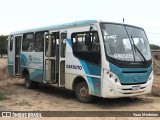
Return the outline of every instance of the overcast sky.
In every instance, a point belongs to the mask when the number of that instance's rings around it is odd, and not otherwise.
[[[124,17],[125,19],[125,23],[128,24],[139,26],[144,28],[148,36],[150,43],[160,45],[160,0],[0,0],[0,13],[1,17],[0,22],[0,35],[5,34],[5,35],[11,33],[9,32],[25,29],[38,27],[45,26],[70,22],[81,20],[93,19],[111,22],[117,22],[122,23]]]

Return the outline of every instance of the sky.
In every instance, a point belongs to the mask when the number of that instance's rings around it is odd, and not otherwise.
[[[150,44],[160,45],[160,0],[0,0],[0,35],[7,35],[11,32],[21,30],[52,25],[70,22],[82,20],[89,20],[93,19],[100,20],[108,22],[115,22],[122,23],[124,18],[126,24],[130,24],[144,28],[149,40]]]

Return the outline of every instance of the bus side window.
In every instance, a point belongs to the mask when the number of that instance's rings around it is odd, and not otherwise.
[[[73,52],[74,56],[85,61],[98,65],[102,64],[101,63],[100,45],[99,42],[98,33],[95,31],[91,31],[93,32],[88,32],[74,33],[71,35],[72,39],[73,47]]]
[[[43,52],[44,46],[44,32],[39,32],[35,34],[35,52]]]
[[[34,34],[32,33],[26,33],[28,34],[24,34],[23,38],[22,49],[24,51],[33,51],[34,49]]]
[[[61,42],[61,57],[63,57],[64,59],[65,55],[66,46],[66,42],[67,34],[66,33],[62,33],[61,36],[62,41]]]

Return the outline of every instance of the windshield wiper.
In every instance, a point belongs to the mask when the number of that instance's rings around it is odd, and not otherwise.
[[[135,44],[132,36],[131,37],[133,43],[134,49],[136,49],[140,55],[144,60],[146,62],[147,61],[143,54],[142,53],[139,49]]]

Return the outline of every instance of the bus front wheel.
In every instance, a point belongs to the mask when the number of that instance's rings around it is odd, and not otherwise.
[[[86,83],[87,82],[82,82],[78,83],[78,85],[76,86],[76,90],[75,93],[76,91],[76,96],[79,101],[85,103],[93,102],[94,98],[94,96],[89,95],[89,89]]]
[[[29,79],[29,75],[27,75],[29,74],[25,75],[25,84],[26,88],[31,89],[37,88],[39,85],[39,83],[34,81],[32,81]]]

